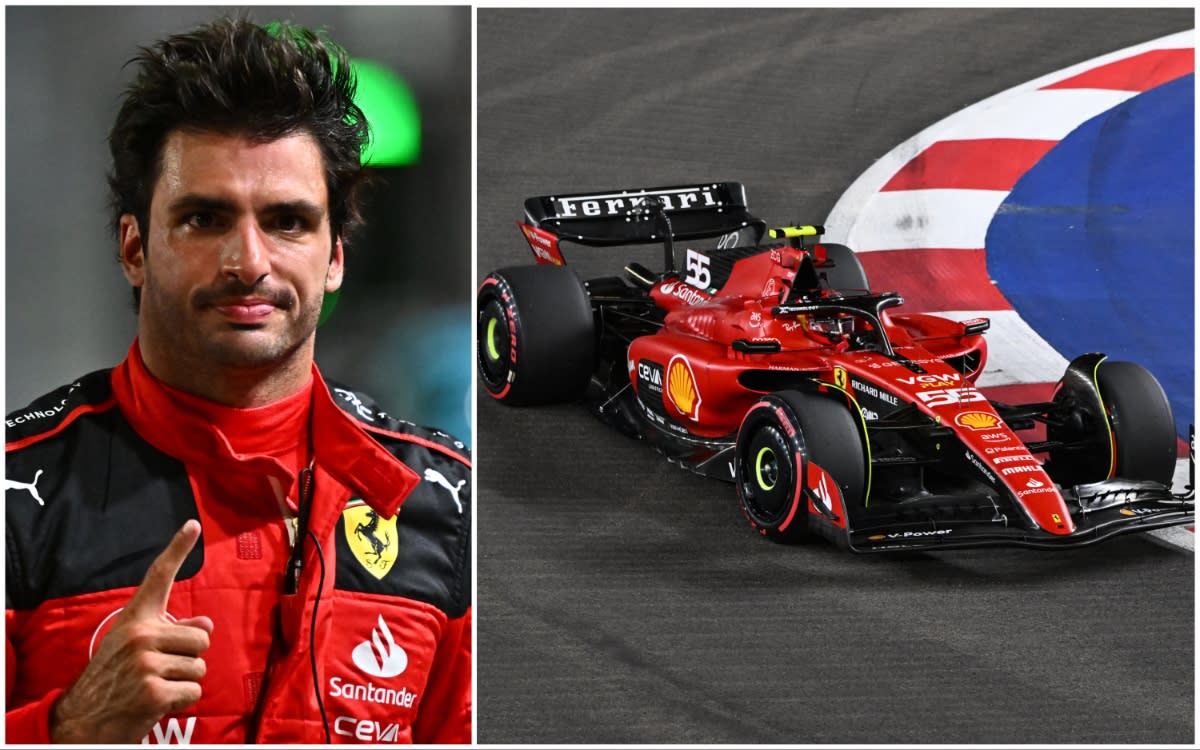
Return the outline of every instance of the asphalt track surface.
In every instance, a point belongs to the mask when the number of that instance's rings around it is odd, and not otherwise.
[[[978,550],[889,557],[853,557],[822,543],[787,548],[760,540],[742,520],[731,485],[699,478],[664,462],[649,446],[609,430],[576,405],[507,409],[481,393],[478,411],[478,739],[481,743],[792,744],[1194,743],[1194,557],[1134,535],[1074,551]],[[478,273],[533,260],[515,225],[527,195],[737,179],[747,184],[751,208],[770,222],[821,222],[845,188],[877,158],[922,128],[976,101],[1043,74],[1195,25],[1192,10],[864,9],[729,10],[697,9],[478,10]],[[616,273],[629,258],[567,248],[567,259],[585,275]]]

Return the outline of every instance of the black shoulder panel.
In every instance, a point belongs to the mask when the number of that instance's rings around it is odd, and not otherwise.
[[[5,441],[10,444],[29,439],[41,434],[52,432],[83,412],[99,408],[111,400],[112,394],[110,376],[111,368],[93,372],[36,399],[26,407],[8,414],[6,420]]]
[[[186,519],[198,517],[196,505],[183,465],[152,447],[137,435],[116,407],[75,411],[75,417],[35,417],[41,429],[33,429],[27,436],[53,433],[6,454],[6,607],[30,609],[49,599],[138,585],[151,563]],[[78,392],[93,398],[99,393],[88,377],[37,402],[16,414],[23,415],[72,403]],[[203,562],[203,544],[198,544],[180,571],[179,580],[196,575]],[[52,422],[55,418],[72,420],[56,432]],[[21,430],[31,430],[30,423],[20,423]],[[67,407],[57,414],[67,416]]]
[[[331,384],[334,399],[344,410],[362,422],[368,433],[421,478],[401,507],[392,530],[365,508],[344,512],[337,529],[338,561],[336,587],[346,590],[399,595],[433,604],[451,617],[462,616],[470,605],[472,573],[470,549],[472,502],[470,453],[464,444],[451,435],[390,417],[365,395]],[[394,555],[394,564],[380,563]]]
[[[454,455],[470,466],[470,452],[463,442],[450,434],[433,428],[420,426],[414,423],[396,418],[383,411],[370,396],[350,389],[332,381],[328,381],[332,397],[339,407],[369,428],[372,435],[380,437],[379,430],[394,434],[399,439],[405,439],[411,442],[430,443],[445,449],[445,453]]]

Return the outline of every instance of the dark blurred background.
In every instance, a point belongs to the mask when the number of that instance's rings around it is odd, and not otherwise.
[[[91,370],[114,365],[124,356],[137,327],[127,284],[116,261],[116,242],[108,226],[106,176],[109,162],[106,140],[122,91],[134,72],[122,66],[142,46],[225,15],[245,14],[261,24],[282,19],[325,31],[356,61],[391,72],[417,103],[421,142],[414,162],[372,167],[374,187],[367,195],[366,227],[351,239],[347,256],[347,276],[333,313],[317,336],[317,360],[324,375],[371,394],[389,414],[453,432],[470,445],[471,323],[471,183],[471,15],[469,7],[12,7],[6,8],[6,324],[5,412],[20,408],[32,399]]]

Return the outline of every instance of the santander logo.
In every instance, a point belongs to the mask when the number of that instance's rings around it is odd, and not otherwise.
[[[404,672],[408,664],[408,656],[404,649],[396,643],[387,625],[380,614],[377,621],[377,627],[372,629],[371,640],[362,642],[354,648],[351,655],[354,663],[361,671],[374,677],[387,678],[396,676]]]

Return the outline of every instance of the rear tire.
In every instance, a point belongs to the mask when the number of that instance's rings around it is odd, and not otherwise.
[[[847,291],[866,290],[870,289],[866,273],[858,257],[851,249],[844,245],[828,243],[819,243],[826,249],[828,258],[836,266],[825,270],[826,278],[830,288],[835,291]]]
[[[537,265],[505,268],[489,274],[482,284],[477,296],[477,361],[481,385],[497,400],[510,405],[547,404],[574,400],[581,397],[591,375],[596,360],[595,327],[589,296],[574,271],[562,266]]]
[[[749,410],[739,430],[735,451],[735,481],[739,502],[745,516],[760,534],[777,541],[793,543],[810,538],[807,495],[804,486],[808,461],[818,464],[832,476],[841,491],[844,504],[849,507],[860,507],[864,498],[866,467],[860,433],[850,410],[832,398],[795,391],[782,391],[766,396]]]

